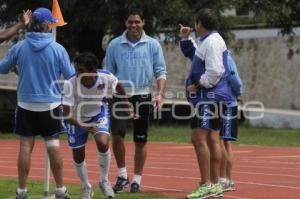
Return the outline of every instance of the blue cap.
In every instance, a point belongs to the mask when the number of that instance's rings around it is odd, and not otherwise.
[[[48,22],[57,23],[58,21],[58,19],[52,15],[51,11],[49,9],[45,8],[39,8],[34,11],[32,16],[39,22],[41,23]]]

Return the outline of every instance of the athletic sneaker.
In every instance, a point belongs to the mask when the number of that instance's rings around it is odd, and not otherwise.
[[[62,192],[60,192],[56,190],[55,195],[55,199],[71,199],[71,198],[67,190],[67,188],[64,193]]]
[[[27,192],[26,191],[22,191],[21,193],[16,192],[16,196],[15,199],[28,199]]]
[[[223,188],[224,193],[226,191],[235,191],[236,189],[234,181],[230,180],[228,180],[228,181],[225,188]]]
[[[140,193],[140,185],[138,183],[134,182],[131,184],[131,187],[130,192],[133,193]]]
[[[107,198],[111,198],[115,197],[114,192],[114,190],[113,190],[110,182],[108,181],[101,181],[103,182],[99,182],[99,187],[102,192],[104,197]]]
[[[231,180],[223,178],[221,178],[220,177],[219,182],[221,185],[224,193],[225,192],[230,191],[234,191],[236,190],[235,185],[235,183]]]
[[[211,185],[203,184],[201,184],[196,190],[191,192],[191,193],[186,196],[187,199],[204,199],[209,197],[213,195],[210,191],[211,189]]]
[[[119,176],[118,178],[117,176],[117,180],[115,185],[114,188],[113,187],[115,193],[123,192],[126,187],[128,187],[129,183],[128,177],[127,179]]]
[[[84,187],[83,189],[82,187],[81,195],[81,199],[89,199],[93,198],[94,193],[93,192],[92,187]]]
[[[218,184],[212,184],[210,191],[211,195],[212,194],[211,196],[215,198],[220,197],[224,196],[223,195],[223,191],[222,187],[220,183],[216,183]]]

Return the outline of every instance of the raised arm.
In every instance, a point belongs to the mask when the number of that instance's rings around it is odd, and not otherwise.
[[[5,41],[10,39],[22,28],[23,28],[29,24],[32,14],[33,13],[29,10],[25,11],[27,12],[23,11],[22,17],[19,22],[18,22],[13,26],[7,29],[0,33],[0,43],[4,42]]]
[[[192,61],[195,54],[196,48],[197,50],[197,45],[196,43],[190,36],[192,29],[192,28],[184,26],[180,24],[179,23],[180,29],[180,35],[181,39],[179,44],[180,46],[180,48],[185,57],[189,58]]]

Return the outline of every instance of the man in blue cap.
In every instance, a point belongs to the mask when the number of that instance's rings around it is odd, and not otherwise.
[[[62,158],[59,149],[59,134],[62,130],[61,99],[61,88],[59,82],[61,74],[67,80],[76,73],[70,62],[69,56],[64,47],[54,41],[51,31],[51,25],[57,21],[56,17],[52,16],[51,11],[45,8],[38,8],[33,12],[32,19],[28,27],[29,32],[26,33],[25,40],[19,42],[12,47],[4,58],[0,63],[0,73],[5,74],[9,72],[11,68],[18,64],[19,77],[17,91],[17,101],[15,133],[20,135],[20,146],[18,160],[18,172],[19,186],[16,193],[16,199],[28,199],[27,192],[26,183],[30,168],[30,160],[35,140],[35,136],[39,135],[44,138],[45,144],[49,155],[51,168],[56,184],[55,199],[69,199],[70,197],[66,188],[63,184],[62,168],[63,166]]]

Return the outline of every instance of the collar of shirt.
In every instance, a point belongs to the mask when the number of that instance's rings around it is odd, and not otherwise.
[[[129,40],[128,39],[126,35],[127,33],[127,31],[124,31],[121,37],[121,43],[125,43],[129,44],[133,46],[136,46],[137,44],[147,42],[148,40],[144,31],[143,32],[141,37],[140,40],[134,43]]]
[[[205,33],[203,33],[200,37],[200,41],[202,42],[204,40],[210,35],[217,32],[218,31],[212,30],[214,31],[209,31]]]

